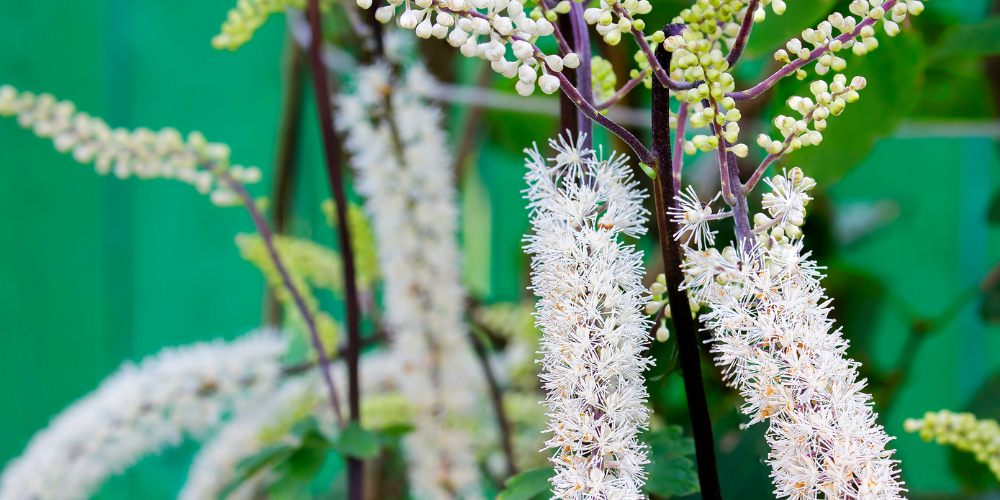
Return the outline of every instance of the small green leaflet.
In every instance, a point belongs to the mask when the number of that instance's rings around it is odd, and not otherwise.
[[[345,428],[334,445],[335,449],[346,456],[362,459],[372,458],[378,455],[380,451],[380,443],[379,436],[374,432],[363,429],[356,423],[352,423]]]
[[[495,500],[529,500],[540,494],[547,492],[551,487],[549,480],[556,475],[553,467],[545,467],[537,469],[526,471],[510,477],[505,483],[505,489],[498,494]]]

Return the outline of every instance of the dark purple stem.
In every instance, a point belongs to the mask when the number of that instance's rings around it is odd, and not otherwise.
[[[747,8],[747,11],[733,46],[726,58],[727,65],[731,68],[736,64],[742,55],[746,47],[754,22],[754,13],[759,6],[760,0],[751,0]]]
[[[360,304],[357,286],[353,249],[347,216],[348,205],[343,184],[343,175],[341,162],[342,152],[336,137],[333,121],[330,86],[326,69],[322,61],[322,46],[323,38],[319,0],[308,0],[308,17],[311,30],[311,40],[309,52],[314,82],[315,97],[323,142],[328,182],[336,205],[338,241],[344,267],[344,273],[347,339],[348,397],[351,424],[358,424],[360,420],[360,390],[358,365],[360,350]],[[349,500],[363,500],[363,463],[355,457],[347,457],[348,493]]]
[[[327,386],[334,415],[342,427],[344,423],[336,388],[333,382],[330,367],[330,360],[318,334],[313,317],[301,295],[292,280],[276,249],[271,231],[266,221],[258,209],[252,196],[242,184],[224,175],[222,179],[232,191],[240,197],[257,231],[263,240],[276,269],[281,277],[285,287],[289,292],[308,329],[313,343],[318,353],[319,361],[324,380]]]
[[[591,72],[591,48],[587,24],[583,16],[584,9],[582,4],[571,0],[571,9],[568,14],[573,34],[575,52],[580,62],[575,70],[577,90],[588,104],[593,104],[593,90]],[[586,135],[584,147],[591,148],[593,143],[593,121],[581,110],[577,109],[579,131]]]
[[[658,161],[656,165],[657,175],[654,184],[654,198],[659,237],[663,257],[669,304],[676,334],[679,356],[695,444],[697,466],[702,498],[706,500],[722,500],[722,495],[717,470],[711,420],[702,376],[696,324],[693,319],[686,291],[681,286],[684,279],[682,267],[683,259],[680,245],[673,241],[672,237],[677,231],[677,224],[667,216],[667,208],[677,208],[676,193],[671,170],[672,144],[670,127],[669,90],[659,85],[652,85],[652,125],[653,153]],[[670,67],[671,53],[660,48],[655,55],[661,66]],[[678,33],[684,25],[666,25],[663,30],[668,36]]]
[[[677,194],[681,192],[681,183],[684,153],[683,149],[689,105],[687,102],[681,101],[679,105],[677,116],[677,127],[675,133],[675,138],[673,148],[672,167],[672,171],[674,186],[674,190]]]

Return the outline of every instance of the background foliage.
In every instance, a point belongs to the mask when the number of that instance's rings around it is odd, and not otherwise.
[[[894,435],[911,497],[968,497],[1000,486],[967,458],[902,432],[903,419],[943,408],[975,411],[980,417],[999,418],[1000,327],[988,324],[980,313],[983,307],[997,318],[995,295],[984,305],[981,294],[956,303],[954,318],[945,324],[938,315],[1000,260],[1000,230],[986,218],[1000,186],[998,102],[1000,29],[987,0],[930,0],[916,27],[848,66],[848,76],[863,73],[870,83],[859,102],[830,124],[823,146],[790,154],[783,166],[801,166],[824,190],[806,226],[815,255],[828,267],[838,320],[853,343],[852,355],[865,362],[883,424]],[[263,282],[259,272],[240,258],[233,237],[252,228],[240,209],[217,209],[186,185],[99,177],[8,120],[1,122],[0,215],[4,231],[0,249],[0,463],[20,453],[29,437],[62,408],[91,389],[124,359],[138,359],[164,346],[243,333],[261,321]],[[231,144],[236,162],[259,165],[266,175],[254,194],[266,194],[280,108],[283,17],[277,16],[236,54],[214,50],[208,45],[232,3],[228,0],[129,0],[20,2],[0,0],[0,82],[52,93],[117,126],[201,130],[209,139]],[[476,147],[462,178],[467,283],[473,296],[487,302],[516,301],[526,297],[527,263],[520,241],[529,224],[522,199],[522,149],[555,133],[555,119],[503,111],[486,111],[476,123]],[[738,398],[709,376],[724,491],[729,498],[771,498],[761,427],[739,431]],[[306,91],[292,232],[332,246],[333,237],[318,206],[327,196],[310,93]],[[171,499],[181,485],[193,445],[149,459],[105,487],[99,498]],[[769,70],[774,46],[847,2],[826,0],[794,3],[783,17],[772,16],[756,30],[748,53],[760,59],[745,65],[740,76],[749,80]],[[677,373],[651,382],[657,411],[673,424],[688,425]],[[477,82],[478,62],[448,56],[440,45],[421,46],[439,78]],[[759,110],[762,124],[800,84],[791,80],[778,87]],[[912,331],[927,335],[914,351],[909,377],[894,375]],[[686,2],[658,0],[647,23],[666,22]],[[454,138],[460,138],[467,109],[449,108]],[[712,169],[695,160],[687,179],[710,179]],[[630,55],[598,45],[607,59],[624,61]],[[643,106],[647,91],[630,95],[630,105]],[[652,242],[641,241],[650,262],[656,262]],[[509,83],[493,80],[496,87],[512,93]],[[890,388],[900,382],[894,401]]]

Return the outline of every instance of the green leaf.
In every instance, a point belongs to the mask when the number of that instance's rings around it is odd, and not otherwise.
[[[246,481],[262,470],[272,468],[285,461],[294,454],[295,450],[293,447],[286,444],[269,446],[256,454],[241,461],[237,466],[233,481],[220,491],[219,498],[225,498]]]
[[[812,0],[808,2],[797,2],[781,16],[776,15],[769,7],[765,7],[766,17],[764,22],[755,24],[753,28],[744,53],[750,57],[770,56],[772,52],[784,46],[787,41],[794,37],[800,37],[803,29],[807,27],[814,27],[829,14],[836,2],[835,0]]]
[[[547,492],[551,487],[549,480],[556,475],[553,467],[545,467],[537,469],[526,471],[513,476],[505,482],[505,489],[498,494],[495,500],[529,500],[538,495]]]
[[[376,456],[380,453],[380,440],[378,434],[361,428],[357,423],[352,423],[343,430],[334,447],[345,456],[363,459],[372,458]]]
[[[301,447],[297,450],[284,462],[275,468],[275,472],[281,477],[268,488],[268,497],[272,500],[295,500],[312,498],[308,488],[321,467],[331,444],[317,431],[310,431],[303,441]]]
[[[860,93],[860,100],[848,106],[841,116],[830,116],[821,145],[806,147],[783,156],[783,166],[801,166],[807,175],[814,177],[820,186],[825,187],[840,179],[844,174],[864,159],[878,140],[891,134],[903,118],[907,116],[918,100],[922,86],[926,56],[923,44],[913,33],[903,33],[893,38],[879,37],[880,47],[866,56],[858,57],[848,53],[842,54],[849,61],[845,74],[850,81],[853,75],[864,75],[869,83]],[[816,78],[814,76],[801,82],[788,77],[779,84],[772,107],[779,114],[794,114],[784,102],[792,95],[809,96],[808,84]]]
[[[648,479],[644,488],[645,492],[663,497],[682,496],[700,491],[698,476],[692,460],[687,457],[695,453],[694,440],[683,435],[683,430],[677,426],[668,426],[665,430],[643,434],[643,439],[650,448],[649,458],[651,463],[647,466]]]
[[[1000,54],[1000,15],[976,24],[958,25],[952,26],[943,34],[934,54],[935,58],[961,53],[969,53],[977,55],[991,55]]]

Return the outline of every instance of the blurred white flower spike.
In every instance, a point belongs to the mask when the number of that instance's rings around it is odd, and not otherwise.
[[[527,192],[534,234],[526,236],[527,250],[532,256],[532,283],[538,299],[536,318],[544,336],[541,342],[544,370],[541,377],[547,396],[550,438],[545,446],[556,451],[550,459],[557,473],[551,481],[556,498],[639,500],[646,475],[643,467],[647,462],[645,446],[637,440],[637,434],[648,425],[647,395],[642,374],[652,361],[643,356],[650,323],[641,312],[650,296],[642,284],[642,254],[623,242],[620,235],[638,236],[645,231],[646,211],[642,208],[643,192],[637,189],[625,156],[602,158],[601,153],[581,148],[583,135],[575,141],[549,141],[558,154],[547,162],[536,149],[527,150]]]
[[[378,257],[385,283],[385,317],[398,365],[400,389],[416,409],[415,429],[405,437],[411,492],[417,500],[477,499],[482,496],[472,441],[465,425],[477,415],[477,397],[484,385],[469,342],[467,326],[462,319],[466,300],[460,273],[461,258],[457,238],[458,211],[450,158],[441,124],[441,112],[419,98],[430,79],[420,66],[405,71],[400,81],[394,81],[387,65],[375,65],[360,69],[355,93],[338,96],[337,125],[346,135],[345,144],[357,177],[356,190],[365,197],[365,208],[372,220],[378,245]]]
[[[230,342],[215,341],[165,349],[137,364],[127,362],[93,392],[76,402],[53,419],[49,426],[35,435],[22,455],[8,464],[0,477],[0,500],[84,500],[95,494],[106,479],[122,472],[144,457],[181,444],[186,437],[199,438],[212,429],[228,414],[238,414],[274,393],[282,374],[281,361],[287,350],[287,338],[275,331],[259,331]]]

